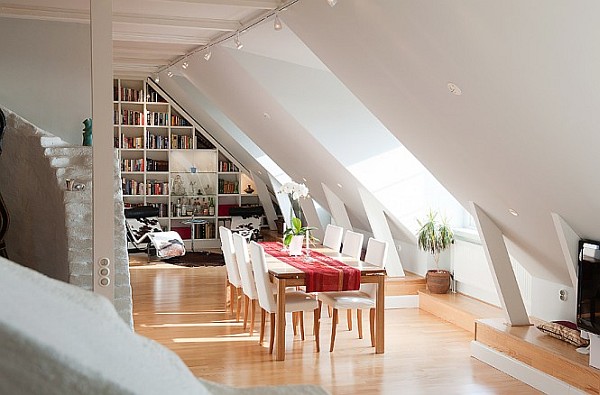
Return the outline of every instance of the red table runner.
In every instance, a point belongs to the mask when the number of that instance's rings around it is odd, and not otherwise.
[[[361,271],[357,269],[349,266],[341,262],[311,249],[312,262],[306,262],[304,256],[289,256],[288,251],[282,251],[282,244],[277,242],[263,242],[262,245],[266,253],[302,271],[306,274],[306,292],[313,292],[341,291],[354,290],[358,290],[360,286]]]

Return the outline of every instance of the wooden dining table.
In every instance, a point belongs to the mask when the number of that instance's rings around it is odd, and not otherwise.
[[[304,272],[284,262],[273,256],[266,253],[266,262],[271,280],[277,287],[277,295],[276,334],[275,339],[276,361],[285,361],[285,309],[286,287],[306,285]],[[375,318],[375,353],[380,354],[384,353],[384,323],[385,269],[356,259],[342,254],[329,248],[322,246],[311,247],[311,251],[315,251],[330,257],[356,269],[360,270],[361,274],[361,284],[372,283],[377,284],[376,300],[375,307],[376,311]],[[299,257],[296,259],[303,259],[303,257]]]

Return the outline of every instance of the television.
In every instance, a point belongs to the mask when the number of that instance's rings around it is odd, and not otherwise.
[[[591,240],[579,240],[578,269],[577,306],[577,325],[579,329],[600,335],[600,242]]]

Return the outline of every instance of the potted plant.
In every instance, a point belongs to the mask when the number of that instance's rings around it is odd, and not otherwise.
[[[291,221],[292,226],[285,231],[283,235],[284,237],[284,245],[288,247],[290,255],[301,255],[302,251],[302,244],[306,236],[307,239],[307,249],[308,247],[308,240],[312,241],[316,241],[318,240],[309,234],[310,230],[317,229],[314,227],[302,226],[301,220],[297,217],[293,217]]]
[[[434,257],[436,268],[435,270],[428,270],[426,277],[427,287],[431,293],[442,294],[446,293],[450,287],[451,277],[449,270],[439,270],[439,257],[441,252],[449,248],[454,242],[454,237],[453,232],[447,222],[447,218],[443,218],[440,222],[436,218],[438,214],[430,210],[424,221],[417,220],[420,228],[416,234],[419,248],[424,251],[431,253]]]

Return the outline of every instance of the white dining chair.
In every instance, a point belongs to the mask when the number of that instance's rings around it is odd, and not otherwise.
[[[343,240],[341,253],[344,255],[350,256],[360,261],[364,236],[363,234],[347,230],[344,236]],[[347,310],[347,322],[348,330],[352,331],[352,310]]]
[[[354,232],[350,230],[347,230],[344,236],[343,240],[341,253],[352,257],[356,259],[360,259],[364,237],[364,235],[360,233]]]
[[[330,351],[333,351],[335,340],[336,330],[336,326],[338,322],[338,309],[358,309],[357,321],[359,336],[362,340],[362,309],[370,309],[370,321],[371,345],[375,347],[375,300],[377,289],[377,284],[362,284],[359,291],[351,291],[329,292],[319,293],[317,297],[320,303],[324,303],[333,308],[332,329]],[[366,256],[364,261],[379,267],[385,267],[388,246],[387,242],[369,238],[367,246]]]
[[[340,251],[341,241],[342,243],[343,233],[344,229],[342,227],[330,224],[328,224],[326,228],[322,244],[326,247],[330,248],[336,251]]]
[[[245,296],[244,301],[244,323],[243,327],[245,331],[247,326],[249,310],[250,310],[250,337],[253,334],[256,304],[258,297],[256,286],[249,255],[247,242],[245,238],[238,234],[232,234],[234,248],[237,262],[242,283],[242,289]]]
[[[260,343],[261,345],[264,339],[266,318],[266,314],[270,313],[270,331],[271,333],[269,351],[272,354],[275,336],[275,327],[277,307],[276,297],[273,293],[266,263],[264,248],[253,240],[250,244],[250,251],[252,262],[252,266],[258,294],[258,299],[261,310]],[[286,290],[285,299],[285,312],[300,312],[300,314],[313,311],[314,315],[314,330],[316,345],[316,351],[320,352],[319,339],[319,327],[320,309],[318,301],[311,295],[301,291],[295,290]],[[304,340],[304,331],[302,327],[302,340]]]
[[[230,297],[230,309],[232,315],[233,313],[235,304],[236,316],[236,321],[239,322],[240,318],[242,286],[242,282],[234,251],[232,233],[230,229],[220,225],[219,230],[219,235],[221,242],[221,247],[225,261],[228,280],[228,284]]]

